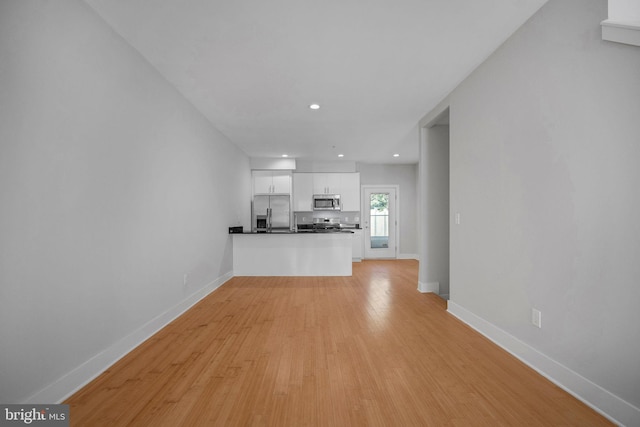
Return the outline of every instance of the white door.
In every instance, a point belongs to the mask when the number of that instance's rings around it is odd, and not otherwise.
[[[376,258],[396,258],[397,212],[396,205],[397,207],[396,190],[394,187],[365,187],[363,190],[363,209],[362,213],[364,226],[364,256],[369,259]]]

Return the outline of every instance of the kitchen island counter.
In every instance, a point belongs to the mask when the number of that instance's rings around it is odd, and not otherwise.
[[[265,233],[243,233],[233,234],[233,274],[237,276],[352,276],[352,245],[353,233],[348,232],[287,232]]]
[[[281,234],[290,235],[296,235],[319,234],[338,234],[340,233],[351,234],[355,233],[350,229],[338,230],[340,231],[332,230],[320,230],[298,231],[283,231],[261,232],[251,232],[233,233],[229,233],[235,235],[237,234],[252,235],[283,235]]]

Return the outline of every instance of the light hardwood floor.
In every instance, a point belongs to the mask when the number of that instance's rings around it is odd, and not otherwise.
[[[235,277],[110,368],[68,400],[72,426],[469,426],[595,426],[611,424],[604,418],[447,313],[445,301],[434,295],[417,293],[418,262],[411,260],[367,261],[354,264],[353,277],[337,278]]]

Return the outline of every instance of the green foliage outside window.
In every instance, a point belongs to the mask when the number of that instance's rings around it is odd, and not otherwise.
[[[388,211],[389,201],[389,194],[383,193],[377,193],[375,194],[371,194],[370,207],[371,210],[375,210],[379,212],[384,212]]]

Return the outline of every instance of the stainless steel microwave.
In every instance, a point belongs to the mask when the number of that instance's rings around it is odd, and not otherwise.
[[[341,210],[340,195],[334,194],[317,194],[313,196],[313,210],[332,210],[337,211]]]

